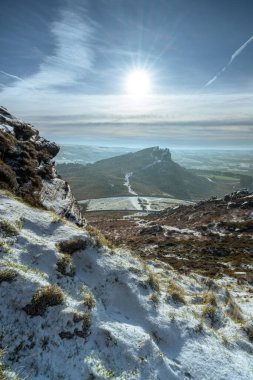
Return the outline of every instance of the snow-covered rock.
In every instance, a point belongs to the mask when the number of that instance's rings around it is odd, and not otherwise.
[[[59,153],[59,148],[56,144],[49,141],[40,136],[38,131],[29,124],[16,119],[4,108],[0,106],[0,188],[4,188],[9,190],[20,196],[30,203],[52,209],[72,220],[76,223],[82,225],[83,222],[79,207],[68,184],[57,176],[52,159]]]

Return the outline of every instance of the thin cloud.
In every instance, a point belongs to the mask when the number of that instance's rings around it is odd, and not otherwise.
[[[18,81],[23,81],[23,79],[18,76],[8,73],[4,71],[0,70],[0,73],[4,75],[13,79],[20,80]]]
[[[227,69],[232,63],[236,57],[240,55],[243,50],[252,42],[253,42],[253,36],[251,36],[242,46],[233,53],[227,65],[223,67],[223,69],[218,72],[213,78],[206,83],[204,87],[208,87],[209,86],[218,79],[221,74],[227,70]]]
[[[82,17],[73,11],[65,10],[61,11],[59,20],[52,23],[50,29],[53,41],[55,45],[54,50],[54,54],[45,57],[39,68],[38,72],[28,77],[24,80],[14,75],[3,72],[2,73],[17,80],[10,86],[6,86],[6,92],[11,91],[17,93],[27,90],[51,90],[55,88],[72,86],[76,85],[81,78],[83,78],[92,67],[93,63],[93,52],[91,46],[91,41],[93,33],[93,27],[89,19]]]

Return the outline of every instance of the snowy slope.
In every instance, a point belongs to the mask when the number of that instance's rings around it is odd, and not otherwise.
[[[234,321],[225,313],[224,304],[225,291],[220,287],[214,288],[218,303],[214,322],[203,316],[203,298],[211,285],[198,276],[186,277],[177,274],[168,267],[158,262],[146,264],[126,250],[113,250],[104,247],[84,230],[50,212],[31,207],[5,192],[0,192],[0,280],[9,269],[15,278],[0,282],[0,303],[1,345],[5,352],[3,362],[22,378],[27,377],[32,380],[80,379],[89,380],[95,379],[170,380],[188,379],[203,380],[248,380],[253,378],[252,346],[242,324]],[[63,299],[60,304],[53,306],[44,305],[41,315],[29,313],[34,295],[39,289],[55,284],[62,289]],[[59,252],[71,240],[82,242],[84,248],[71,254],[66,274],[59,273],[59,263],[65,256]],[[171,289],[175,284],[180,288],[183,300],[179,301]]]

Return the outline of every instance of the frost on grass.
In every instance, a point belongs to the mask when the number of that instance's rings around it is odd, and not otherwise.
[[[45,314],[46,310],[49,306],[54,306],[59,305],[63,303],[64,297],[63,293],[60,287],[56,285],[48,285],[37,290],[35,294],[33,296],[31,303],[27,305],[24,307],[24,311],[29,315],[34,316],[41,316]]]

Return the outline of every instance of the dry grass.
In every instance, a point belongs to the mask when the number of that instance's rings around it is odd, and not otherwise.
[[[185,290],[179,285],[173,281],[173,283],[171,280],[168,289],[169,297],[171,297],[174,302],[179,303],[186,304],[185,294]]]
[[[217,299],[215,293],[211,292],[207,292],[206,294],[205,292],[204,299],[204,303],[208,305],[217,306]]]
[[[85,300],[84,298],[83,305],[85,306],[90,310],[95,307],[96,303],[94,296],[92,292],[87,292],[85,295]]]
[[[230,293],[227,291],[226,300],[226,304],[227,308],[226,310],[231,319],[238,323],[240,323],[244,322],[244,319],[241,308],[239,306],[232,297]]]
[[[54,306],[62,304],[62,303],[64,299],[64,295],[61,289],[58,285],[54,284],[55,285],[49,285],[41,288],[37,290],[32,299],[31,303],[25,306],[24,309],[26,313],[32,316],[44,315],[44,314],[46,310],[49,306]]]
[[[75,329],[75,334],[80,337],[86,338],[89,334],[92,323],[92,318],[90,313],[86,312],[81,312],[83,313],[77,312],[79,313],[74,313],[73,318],[74,323],[77,323],[82,321],[82,330]]]
[[[17,272],[15,270],[9,269],[3,269],[5,270],[0,270],[0,283],[5,282],[3,281],[10,282],[14,281],[17,276]]]
[[[95,238],[96,244],[97,247],[100,248],[104,246],[105,246],[111,249],[115,249],[116,248],[114,244],[105,237],[102,232],[95,227],[88,225],[86,228],[87,232],[91,235],[90,236]]]
[[[4,219],[0,219],[0,229],[2,232],[4,237],[8,237],[17,236],[19,233],[19,231],[16,226],[12,224],[8,221]]]
[[[148,283],[152,290],[157,291],[157,293],[160,289],[160,285],[158,279],[153,273],[149,271],[148,276]]]
[[[57,271],[64,275],[72,277],[75,275],[76,269],[73,263],[72,257],[68,254],[63,254],[63,256],[58,260],[57,265]]]
[[[150,299],[154,304],[158,304],[159,302],[159,297],[157,293],[155,292],[151,294]]]
[[[84,250],[86,249],[87,245],[87,241],[82,239],[73,239],[69,240],[65,240],[58,243],[56,244],[58,251],[64,254],[68,254],[70,255],[77,251]]]
[[[219,311],[217,298],[215,294],[212,292],[207,292],[204,296],[204,306],[202,312],[202,317],[210,322],[212,327],[213,326],[220,321],[219,320],[218,311]]]

